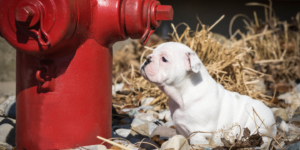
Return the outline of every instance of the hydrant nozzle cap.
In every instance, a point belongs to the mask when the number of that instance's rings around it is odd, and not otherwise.
[[[172,20],[173,18],[173,14],[174,14],[172,6],[166,5],[159,5],[156,7],[156,11],[155,16],[156,20]]]

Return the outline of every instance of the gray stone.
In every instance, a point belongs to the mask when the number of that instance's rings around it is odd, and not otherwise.
[[[72,150],[107,150],[107,148],[103,145],[91,145],[89,146],[83,146]]]
[[[128,114],[130,116],[134,116],[135,114],[139,114],[139,110],[137,109],[133,109],[129,111]],[[126,112],[125,110],[124,112]]]
[[[182,144],[183,144],[182,148],[180,150],[189,150],[188,140],[187,142],[186,139],[184,136],[180,135],[176,135],[174,136],[167,141],[162,144],[161,149],[162,150],[171,149],[169,148],[174,148],[174,150],[179,150],[179,148],[180,148]]]
[[[137,110],[137,111],[141,109],[145,110],[145,111],[149,110],[153,110],[155,108],[152,106],[141,106],[137,108],[130,108],[122,109],[123,112],[128,112],[133,110]]]
[[[116,134],[120,136],[125,138],[130,134],[131,130],[132,129],[118,129],[114,132],[116,132]]]
[[[15,146],[15,122],[17,122],[13,119],[3,119],[2,121],[1,119],[0,126],[0,142],[7,143],[10,145]]]
[[[127,124],[131,124],[133,120],[132,118],[123,118],[125,119],[121,119],[124,120]]]
[[[124,83],[120,83],[118,84],[112,85],[112,94],[115,95],[116,95],[117,90],[118,91],[121,91],[123,89]]]
[[[161,137],[168,137],[170,138],[176,135],[176,130],[174,129],[163,126],[159,126],[152,132],[150,137],[152,137],[156,135],[159,135]]]
[[[5,116],[12,118],[14,118],[15,120],[16,116],[16,97],[14,96],[9,96],[4,102],[0,104],[0,115]]]
[[[159,120],[164,120],[165,119],[167,121],[171,120],[171,114],[170,110],[165,110],[163,111],[158,114],[159,118]]]
[[[148,123],[149,133],[150,136],[152,133],[158,126],[157,124],[150,122],[152,123]]]
[[[144,142],[148,142],[146,143],[141,143],[140,146],[142,149],[151,150],[157,149],[159,147],[155,142],[148,138],[145,138],[141,141]],[[151,145],[147,143],[149,143],[153,144]],[[156,146],[153,146],[154,145]]]
[[[131,124],[131,125],[135,127],[146,123],[151,123],[149,121],[138,119],[140,118],[134,118],[134,119]]]
[[[6,143],[0,142],[0,150],[13,150],[14,147]]]
[[[157,119],[152,115],[154,114],[142,113],[138,113],[140,114],[135,114],[134,116],[135,118],[139,118],[139,119],[147,121],[152,122]]]
[[[288,146],[287,146],[286,150],[300,150],[300,142],[298,142],[293,144],[292,144]]]
[[[273,113],[276,117],[275,118],[278,116],[285,121],[289,121],[287,120],[289,119],[285,109],[281,108],[276,108],[278,109],[272,109]]]
[[[169,127],[174,126],[174,124],[172,120],[169,121],[164,124],[164,126]]]

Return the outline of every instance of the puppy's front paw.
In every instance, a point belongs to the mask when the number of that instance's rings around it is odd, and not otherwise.
[[[190,140],[190,144],[192,144],[193,146],[193,144],[203,147],[208,147],[209,146],[209,142],[206,137],[200,134],[193,136]]]

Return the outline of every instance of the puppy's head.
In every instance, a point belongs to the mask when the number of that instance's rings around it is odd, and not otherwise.
[[[146,61],[142,65],[140,69],[141,73],[145,79],[149,80],[150,82],[154,83],[158,86],[170,85],[174,85],[178,84],[186,78],[186,76],[192,73],[198,73],[202,67],[202,63],[195,52],[193,52],[190,48],[183,44],[174,42],[169,42],[160,45],[154,50],[152,54],[148,55]]]

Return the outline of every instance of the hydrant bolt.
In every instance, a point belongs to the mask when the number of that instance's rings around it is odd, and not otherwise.
[[[26,23],[25,22],[29,23],[35,14],[34,10],[29,6],[24,6],[26,7],[23,7],[17,10],[15,15],[16,19],[16,21],[22,22]]]
[[[172,6],[166,5],[158,5],[156,8],[156,15],[155,13],[156,20],[172,20],[173,18],[173,10]]]

